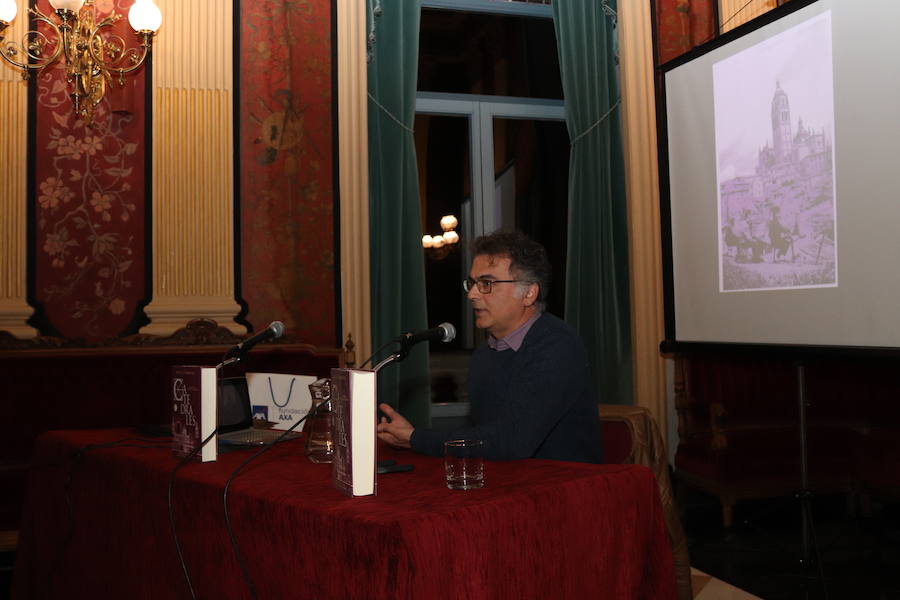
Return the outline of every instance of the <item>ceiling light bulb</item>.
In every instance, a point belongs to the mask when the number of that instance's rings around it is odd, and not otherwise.
[[[458,242],[459,238],[458,234],[455,231],[451,230],[443,233],[443,238],[447,244],[454,244]]]
[[[0,0],[0,21],[6,22],[7,24],[12,22],[17,13],[17,4],[15,0]]]
[[[444,246],[445,245],[445,241],[442,235],[437,235],[432,237],[433,245],[434,248],[440,248]]]
[[[446,215],[441,219],[440,224],[443,230],[447,231],[455,229],[458,224],[458,220],[455,216],[451,214],[452,215]]]
[[[424,248],[431,248],[433,245],[433,239],[431,235],[430,235],[425,234],[422,238],[422,244]]]
[[[84,3],[84,0],[50,0],[50,4],[54,9],[59,10],[69,10],[74,12],[78,12],[82,7]]]
[[[153,0],[137,0],[132,6],[129,12],[128,20],[132,27],[136,31],[146,31],[155,32],[160,28],[162,20],[162,15],[160,10]]]

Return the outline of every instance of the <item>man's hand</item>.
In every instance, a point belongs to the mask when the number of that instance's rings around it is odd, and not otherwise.
[[[399,448],[410,448],[410,439],[413,432],[414,428],[406,419],[387,404],[383,403],[378,408],[387,416],[382,418],[377,427],[378,438],[390,445]]]

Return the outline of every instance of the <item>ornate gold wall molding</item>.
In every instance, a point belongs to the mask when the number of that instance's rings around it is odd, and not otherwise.
[[[747,0],[719,0],[719,18],[721,31],[724,32],[734,28],[776,7],[777,3],[776,0],[753,0],[748,4]]]
[[[365,2],[361,0],[337,0],[338,86],[339,162],[340,176],[340,225],[342,312],[343,338],[350,332],[356,344],[357,363],[363,361],[372,353],[369,249],[367,95],[366,31]]]
[[[187,2],[183,0],[157,0],[165,18],[153,50],[153,173],[153,283],[152,302],[144,309],[151,322],[140,333],[168,336],[196,318],[210,318],[239,336],[247,329],[233,320],[241,308],[234,299],[233,120],[233,85],[232,2],[228,0],[209,0],[205,2]]]
[[[668,431],[667,422],[665,364],[658,347],[664,336],[658,175],[654,77],[650,2],[619,2],[619,29],[623,124],[627,195],[629,206],[629,223],[635,403],[651,411],[665,437]]]
[[[32,339],[39,333],[25,322],[34,311],[26,302],[26,273],[27,241],[26,237],[27,191],[27,86],[21,76],[21,72],[4,63],[0,67],[0,331],[5,331],[20,339]],[[20,1],[19,16],[4,33],[7,40],[19,42],[22,38],[29,20],[21,15],[25,13],[25,8]]]

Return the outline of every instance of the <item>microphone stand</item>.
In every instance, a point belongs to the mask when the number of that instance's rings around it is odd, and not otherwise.
[[[373,368],[373,371],[377,373],[385,366],[394,362],[398,362],[405,358],[405,353],[401,351],[392,354],[381,361]]]
[[[394,362],[399,362],[406,358],[412,345],[408,340],[408,338],[403,338],[400,340],[401,347],[398,351],[390,355],[378,363],[372,370],[377,373],[385,366]]]
[[[227,366],[240,362],[242,357],[239,355],[230,357],[223,360],[223,361],[216,365],[217,375],[221,370],[221,369]]]
[[[372,370],[377,373],[385,366],[393,362],[397,362],[402,360],[401,354],[398,352],[387,357],[377,364]]]

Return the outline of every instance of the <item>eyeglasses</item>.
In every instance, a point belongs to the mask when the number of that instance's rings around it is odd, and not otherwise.
[[[487,294],[491,293],[493,284],[502,283],[515,283],[523,281],[521,280],[503,280],[477,279],[468,278],[462,281],[464,290],[468,293],[475,286],[479,292],[483,294]]]

